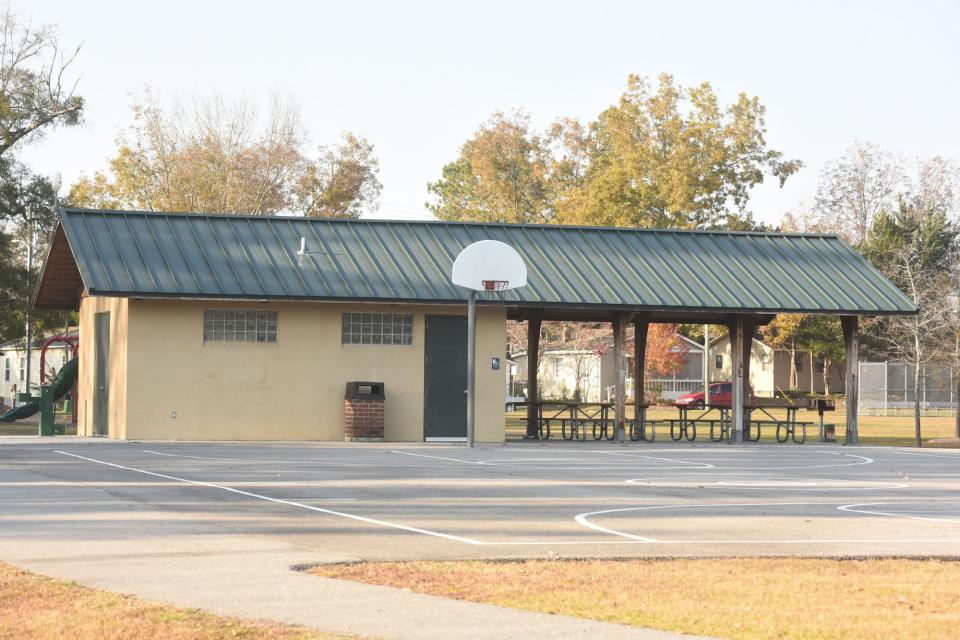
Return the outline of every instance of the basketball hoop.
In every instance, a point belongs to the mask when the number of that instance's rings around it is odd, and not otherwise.
[[[508,288],[509,284],[509,280],[482,280],[483,291],[489,299],[503,300],[504,293]]]
[[[487,239],[476,242],[463,249],[456,258],[452,266],[451,278],[453,284],[469,289],[467,308],[467,438],[467,447],[474,447],[475,408],[476,346],[476,297],[478,292],[489,299],[502,301],[505,291],[527,285],[527,270],[523,259],[514,248],[502,242]]]

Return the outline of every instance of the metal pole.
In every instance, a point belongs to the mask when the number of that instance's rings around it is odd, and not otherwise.
[[[884,381],[883,385],[884,401],[884,417],[888,417],[888,392],[889,394],[888,385],[888,377],[889,373],[888,368],[888,361],[884,361]]]
[[[613,319],[614,345],[616,373],[616,386],[614,432],[614,441],[620,443],[625,442],[625,407],[626,371],[627,367],[625,349],[625,319],[623,313],[617,312]]]
[[[476,312],[475,301],[476,292],[471,288],[468,299],[468,324],[467,367],[467,446],[470,448],[474,447],[475,411],[475,317]]]
[[[703,327],[704,339],[704,345],[702,363],[702,369],[704,389],[704,405],[710,405],[709,390],[709,325],[705,324]]]
[[[30,394],[32,349],[32,329],[29,302],[26,312],[26,371],[25,388],[27,393]],[[32,293],[30,286],[32,277],[33,257],[33,222],[28,209],[27,211],[28,235],[27,274],[28,293]]]

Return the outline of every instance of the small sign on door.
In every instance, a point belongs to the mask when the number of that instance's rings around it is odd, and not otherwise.
[[[500,369],[501,361],[500,357],[493,356],[495,357],[491,357],[491,369],[494,370],[498,370]]]

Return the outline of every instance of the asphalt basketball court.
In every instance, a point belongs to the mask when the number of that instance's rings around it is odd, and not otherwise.
[[[960,453],[953,451],[807,445],[524,443],[477,447],[418,445],[339,445],[303,443],[152,443],[61,440],[9,439],[0,442],[0,537],[32,536],[91,553],[135,536],[174,539],[183,532],[279,539],[328,558],[361,559],[506,558],[533,556],[624,556],[779,555],[818,556],[883,555],[960,556]]]

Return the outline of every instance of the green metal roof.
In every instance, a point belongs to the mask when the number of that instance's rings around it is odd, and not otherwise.
[[[528,286],[506,293],[505,303],[510,306],[608,308],[753,313],[802,312],[869,315],[915,313],[914,304],[855,251],[834,235],[490,224],[153,213],[65,209],[60,222],[86,291],[91,295],[162,297],[457,303],[465,300],[466,292],[450,283],[451,264],[462,248],[480,239],[495,239],[510,244],[524,257],[528,268]],[[301,237],[306,238],[309,255],[299,262],[297,257]],[[45,285],[42,277],[35,300],[42,307]]]

